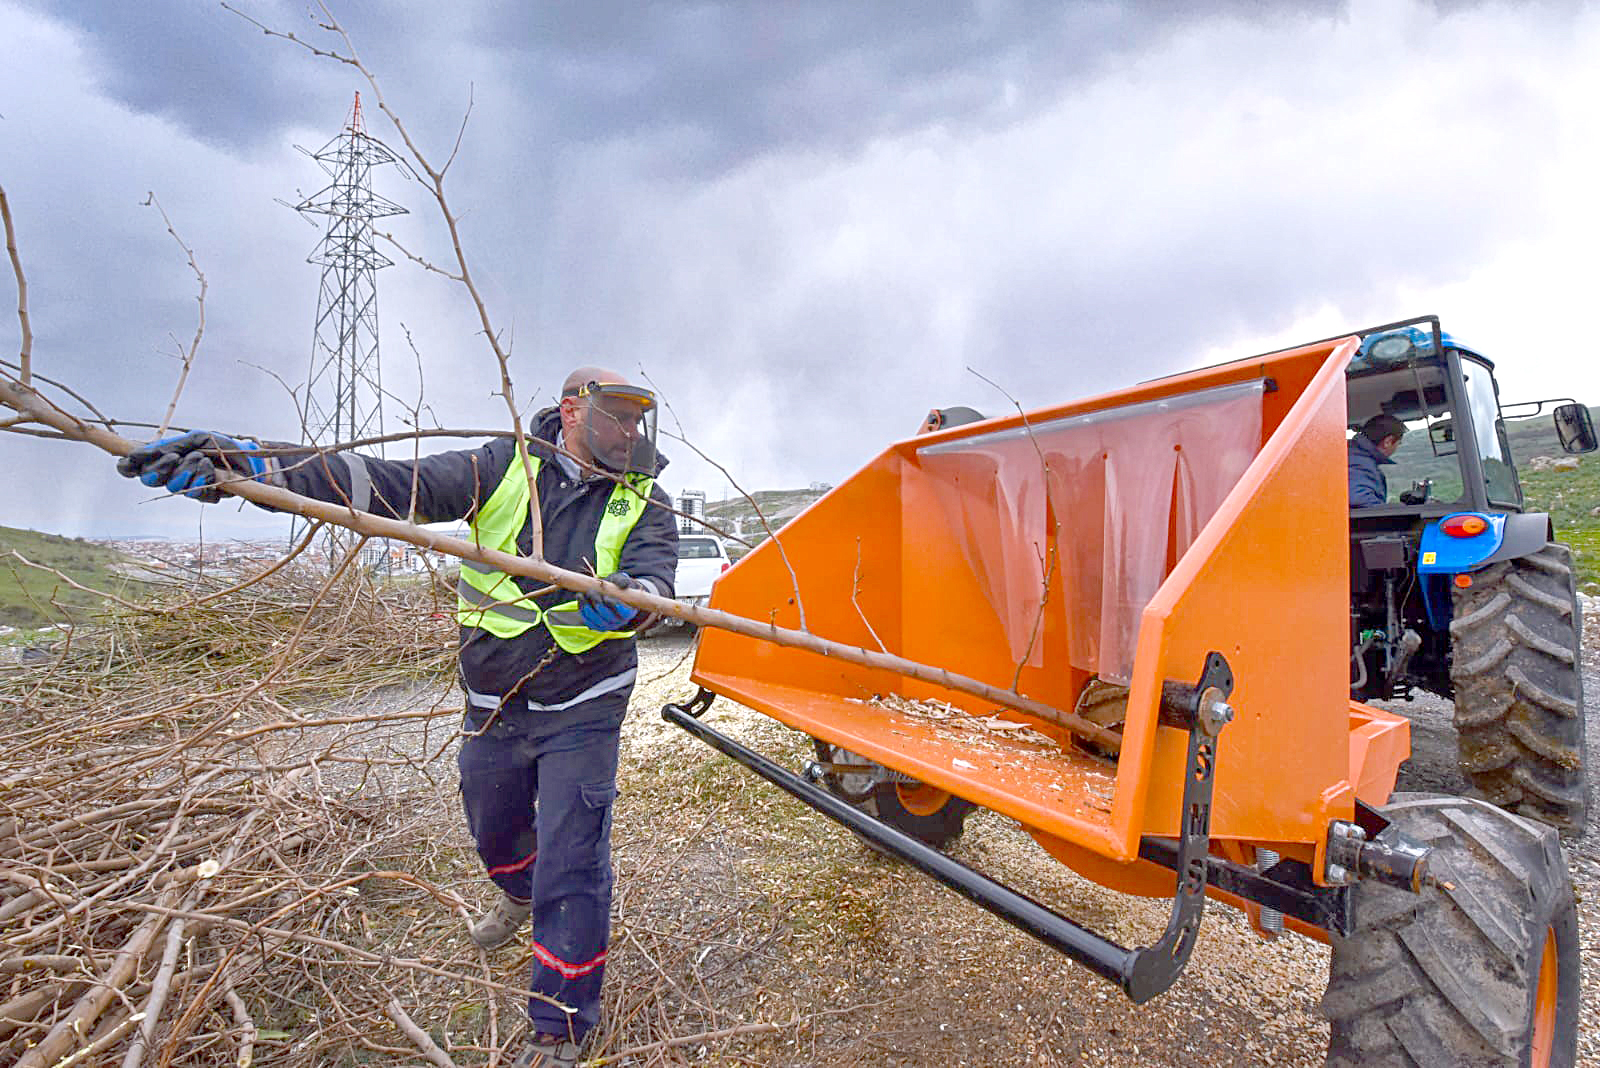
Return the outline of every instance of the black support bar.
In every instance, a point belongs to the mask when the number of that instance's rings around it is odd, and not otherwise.
[[[1226,701],[1234,689],[1234,675],[1222,653],[1210,652],[1197,684],[1163,686],[1162,718],[1189,733],[1189,742],[1178,834],[1171,859],[1177,875],[1171,914],[1162,936],[1151,946],[1130,950],[1051,910],[1046,906],[962,864],[877,819],[698,720],[716,696],[704,687],[687,705],[667,704],[662,716],[858,835],[1118,986],[1136,1003],[1143,1003],[1167,990],[1185,967],[1198,934],[1209,875],[1210,815],[1219,733],[1235,714]]]
[[[1038,902],[991,879],[865,813],[693,717],[681,706],[669,704],[662,709],[663,718],[687,731],[816,810],[842,824],[885,851],[926,874],[1009,923],[1131,993],[1137,954],[1063,917]]]
[[[1208,883],[1221,891],[1279,912],[1342,937],[1352,929],[1349,887],[1322,887],[1314,883],[1308,866],[1298,861],[1284,859],[1268,871],[1257,872],[1212,855],[1208,859]],[[1176,871],[1179,865],[1179,852],[1176,840],[1146,836],[1140,841],[1140,858]]]

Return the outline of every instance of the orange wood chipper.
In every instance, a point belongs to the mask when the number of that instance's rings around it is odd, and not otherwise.
[[[1332,944],[1329,1063],[1571,1065],[1575,1056],[1579,990],[1576,912],[1557,832],[1474,799],[1391,794],[1410,747],[1407,719],[1350,699],[1350,515],[1346,504],[1346,368],[1359,342],[1351,336],[1260,356],[1014,417],[937,428],[896,443],[739,562],[715,585],[710,607],[776,627],[805,631],[879,656],[858,662],[714,628],[703,630],[693,669],[699,696],[662,714],[798,798],[1116,984],[1139,1003],[1166,990],[1185,966],[1209,896],[1246,911],[1265,938],[1289,931]],[[939,852],[974,805],[1012,817],[1058,861],[1111,890],[1173,900],[1169,924],[1150,946],[1128,949]],[[719,694],[815,738],[817,759],[798,773],[744,747],[700,719]],[[986,684],[988,696],[888,665],[889,655]]]

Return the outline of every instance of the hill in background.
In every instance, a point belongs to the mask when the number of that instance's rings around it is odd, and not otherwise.
[[[1594,514],[1600,510],[1600,452],[1570,457],[1562,450],[1549,412],[1540,416],[1506,421],[1507,436],[1524,495],[1525,510],[1550,514],[1558,540],[1570,544],[1576,555],[1580,584],[1590,593],[1600,586],[1600,515]],[[1453,485],[1455,492],[1461,488],[1458,461],[1455,455],[1434,456],[1427,435],[1417,430],[1407,434],[1395,456],[1397,467],[1406,472],[1405,478],[1427,476],[1435,479],[1437,488]],[[1577,466],[1569,470],[1537,469],[1533,461],[1539,457],[1572,460]],[[1405,487],[1390,477],[1391,497]],[[1591,408],[1591,415],[1600,427],[1600,410]]]
[[[1568,544],[1574,551],[1580,588],[1590,593],[1600,592],[1600,513],[1600,452],[1569,457],[1579,465],[1571,470],[1533,469],[1530,461],[1535,457],[1568,458],[1560,449],[1550,418],[1546,416],[1507,422],[1507,430],[1528,510],[1548,512],[1558,541]],[[1600,428],[1600,414],[1592,407],[1591,414]]]
[[[81,585],[112,593],[141,592],[143,587],[125,577],[132,560],[119,551],[86,540],[0,526],[0,627],[32,628],[63,622],[83,623],[103,602],[98,596],[74,588],[48,572],[24,565],[14,553],[32,562],[60,571]]]
[[[1520,477],[1526,482],[1530,469],[1530,462],[1534,457],[1543,456],[1559,458],[1567,455],[1562,451],[1550,413],[1523,419],[1509,419],[1505,421],[1507,436]],[[1413,429],[1403,440],[1393,459],[1400,468],[1425,472],[1430,478],[1454,473],[1459,489],[1459,465],[1454,453],[1430,456],[1434,451],[1454,449],[1450,444],[1432,445],[1421,429]],[[1600,409],[1591,409],[1591,414],[1600,428]],[[1397,490],[1392,484],[1391,493]]]
[[[734,497],[721,501],[707,501],[706,508],[706,521],[730,537],[739,537],[753,545],[768,537],[760,517],[764,515],[767,525],[776,530],[822,496],[830,487],[819,483],[804,489],[755,491],[748,497]],[[730,554],[736,558],[745,551],[743,545],[730,545]]]

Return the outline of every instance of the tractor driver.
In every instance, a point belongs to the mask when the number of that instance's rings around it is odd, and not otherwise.
[[[1387,483],[1381,466],[1395,463],[1392,458],[1406,431],[1404,423],[1392,415],[1380,414],[1368,420],[1348,443],[1348,487],[1350,508],[1379,507],[1386,503]]]

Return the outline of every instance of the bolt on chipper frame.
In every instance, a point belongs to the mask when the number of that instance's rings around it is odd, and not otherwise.
[[[811,633],[991,684],[987,698],[910,673],[707,627],[692,670],[700,694],[662,715],[825,814],[1146,1002],[1168,989],[1188,962],[1208,896],[1244,910],[1264,938],[1291,932],[1331,944],[1329,1063],[1570,1065],[1575,1057],[1579,991],[1576,904],[1556,830],[1475,799],[1393,794],[1398,767],[1411,751],[1405,718],[1351,699],[1346,369],[1362,342],[1351,336],[1244,360],[1010,418],[943,427],[894,445],[783,528],[782,547],[762,544],[716,583],[710,607],[792,629],[804,614]],[[939,852],[974,805],[1014,818],[1053,858],[1111,890],[1172,900],[1169,924],[1147,947],[1127,948]],[[818,759],[797,774],[719,732],[701,716],[720,694],[815,738]],[[1115,718],[1094,696],[1117,690]],[[979,743],[962,721],[988,724]]]

